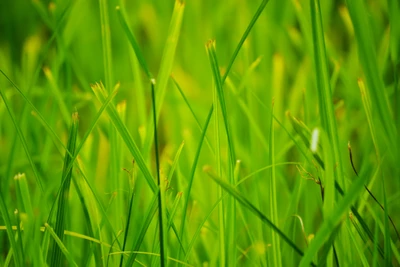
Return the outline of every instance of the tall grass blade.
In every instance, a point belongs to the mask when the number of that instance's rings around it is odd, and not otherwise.
[[[367,83],[368,91],[371,96],[374,100],[371,107],[377,115],[377,118],[374,118],[374,124],[383,126],[385,134],[381,135],[386,139],[384,141],[387,147],[393,148],[396,143],[396,130],[395,125],[393,122],[390,107],[387,99],[385,87],[378,68],[377,55],[374,46],[373,36],[371,32],[371,26],[366,15],[368,13],[363,0],[354,0],[346,1],[349,11],[355,34],[356,35],[359,59],[363,69]],[[388,150],[394,152],[391,148]]]
[[[324,33],[322,22],[320,4],[319,0],[310,0],[311,17],[312,25],[312,32],[314,48],[314,62],[319,100],[319,104],[320,116],[323,128],[326,132],[330,141],[333,152],[333,156],[330,160],[337,165],[335,174],[335,178],[342,187],[345,188],[342,161],[340,155],[340,148],[338,139],[338,135],[332,97],[332,90],[330,84],[330,79],[328,71],[328,65],[325,46]]]
[[[166,188],[161,185],[160,174],[159,149],[158,143],[157,124],[156,102],[155,95],[155,83],[153,82],[151,83],[152,103],[153,117],[154,135],[155,149],[156,171],[157,181],[159,189],[158,207],[159,211],[158,213],[159,225],[159,230],[160,252],[160,266],[166,266],[167,262],[167,241],[165,219],[164,194]]]
[[[65,181],[61,180],[60,193],[58,197],[57,212],[56,220],[55,225],[55,233],[62,243],[63,241],[64,233],[66,222],[66,218],[69,211],[68,205],[69,199],[70,185],[72,177],[72,169],[67,172],[68,165],[70,164],[72,157],[69,153],[66,152],[64,162],[63,173],[62,177],[66,177]],[[70,133],[67,146],[67,150],[73,154],[75,153],[76,143],[78,135],[78,126],[79,120],[77,111],[72,116],[72,123],[70,129]],[[50,256],[50,262],[51,266],[61,266],[63,263],[62,254],[63,252],[61,247],[56,240],[51,247],[52,252]]]
[[[157,186],[152,176],[138,147],[132,137],[127,128],[120,118],[116,110],[115,106],[111,103],[107,108],[107,112],[109,116],[111,121],[116,129],[118,131],[135,160],[140,170],[142,171],[143,175],[153,192],[157,191]],[[96,84],[92,85],[92,89],[99,101],[104,104],[105,100],[108,96],[102,84]]]

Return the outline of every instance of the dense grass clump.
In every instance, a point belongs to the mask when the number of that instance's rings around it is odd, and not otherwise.
[[[0,4],[0,266],[317,266],[400,266],[400,83],[400,2],[395,0],[368,1],[364,0],[333,1],[307,0],[277,1],[124,1],[110,0],[5,1]]]

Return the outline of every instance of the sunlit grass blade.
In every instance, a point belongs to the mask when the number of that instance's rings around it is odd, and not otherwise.
[[[60,251],[61,252],[62,252],[68,261],[71,266],[78,266],[75,262],[72,256],[68,250],[63,243],[63,242],[60,238],[48,223],[45,223],[46,230],[49,231],[55,242],[55,245],[57,245]],[[60,265],[51,265],[54,266],[62,266]],[[64,232],[63,233],[64,235]]]
[[[55,224],[55,233],[62,243],[63,242],[64,232],[66,224],[66,218],[69,211],[68,205],[69,199],[70,187],[72,176],[72,169],[67,172],[68,166],[73,156],[66,152],[64,162],[63,173],[62,177],[66,177],[66,180],[61,179],[61,188],[59,196],[58,195],[57,214]],[[77,111],[72,116],[72,123],[70,129],[70,133],[67,146],[68,151],[69,151],[73,154],[75,153],[76,143],[78,135],[78,126],[79,120]],[[59,245],[56,239],[51,248],[52,252],[51,255],[50,264],[53,266],[58,266],[62,265],[62,249],[60,243]]]
[[[363,189],[363,185],[368,178],[368,175],[359,177],[356,181],[355,180],[343,198],[339,201],[329,217],[325,219],[305,253],[301,261],[300,266],[309,266],[312,260],[318,251],[329,238],[335,228],[340,224],[343,217],[351,206],[354,201],[356,200]]]
[[[215,84],[216,89],[219,103],[223,118],[224,122],[225,129],[228,141],[230,160],[230,164],[233,165],[236,159],[234,146],[228,120],[228,113],[224,94],[223,89],[223,83],[221,79],[218,62],[216,54],[216,44],[214,40],[209,40],[206,45],[207,54],[208,54],[211,67]]]

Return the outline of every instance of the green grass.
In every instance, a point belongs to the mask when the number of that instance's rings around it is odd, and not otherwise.
[[[398,1],[334,0],[250,1],[119,1],[115,0],[31,1],[0,1],[0,266],[349,266],[400,266],[400,241],[397,229],[400,221],[400,152],[399,145],[400,91],[400,6]]]

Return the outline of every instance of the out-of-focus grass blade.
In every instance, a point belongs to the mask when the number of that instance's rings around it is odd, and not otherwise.
[[[20,127],[17,122],[16,118],[12,110],[9,102],[5,94],[1,88],[0,89],[0,95],[4,102],[6,109],[9,114],[10,117],[17,132],[17,134],[20,140],[25,152],[32,169],[36,179],[36,182],[39,187],[41,192],[44,193],[44,189],[43,187],[41,178],[32,159],[32,157],[29,151],[27,143]],[[7,77],[4,72],[0,70],[2,74],[6,77]]]
[[[172,77],[171,77],[176,87],[184,100],[185,103],[189,109],[192,114],[200,131],[201,132],[202,132],[202,128],[199,120],[187,98],[182,89],[176,80]],[[212,153],[213,154],[215,154],[214,150],[209,141],[207,137],[208,136],[205,136],[205,140],[208,146],[208,147]]]
[[[72,159],[72,155],[66,152],[65,156],[64,163],[62,178],[66,176],[66,180],[61,179],[61,188],[59,196],[58,195],[57,213],[55,225],[55,232],[59,239],[63,241],[65,226],[65,221],[68,211],[68,206],[70,186],[72,177],[72,169],[67,172],[68,166]],[[78,135],[78,127],[79,121],[78,114],[76,111],[72,116],[72,124],[70,129],[70,133],[67,146],[67,150],[74,154]],[[50,262],[51,266],[62,266],[62,248],[55,238],[56,242],[53,242]]]
[[[273,167],[269,170],[269,176],[268,174],[269,180],[269,207],[271,222],[274,224],[278,224],[279,220],[278,215],[277,192],[276,182],[275,161],[275,147],[274,124],[274,103],[272,103],[270,122],[270,128],[269,149],[268,164]],[[278,232],[277,234],[272,228],[272,248],[273,254],[271,258],[272,261],[270,262],[272,266],[282,266],[282,259],[280,242]]]
[[[32,246],[28,244],[35,243],[40,244],[38,232],[37,234],[36,230],[40,225],[34,214],[28,183],[26,177],[24,173],[20,174],[19,172],[14,178],[16,190],[17,200],[21,201],[19,211],[25,213],[24,219],[22,220],[24,235],[25,251],[25,256],[28,261],[33,260],[33,264],[36,264],[40,266],[44,266],[44,259],[42,258],[41,247],[36,245]]]
[[[196,169],[198,164],[198,162],[200,155],[204,139],[205,139],[206,132],[212,116],[212,112],[210,112],[209,112],[205,122],[198,146],[196,152],[191,169],[188,184],[182,212],[182,220],[180,228],[180,239],[183,240],[183,236],[185,225],[187,218],[186,218],[189,200],[192,187]],[[212,111],[213,111],[213,105],[212,107]]]
[[[363,69],[367,83],[368,92],[374,100],[372,104],[373,112],[377,114],[377,118],[374,118],[374,123],[378,125],[382,125],[386,134],[382,134],[383,137],[387,136],[387,140],[384,140],[390,151],[392,151],[396,143],[396,129],[392,119],[390,107],[388,103],[384,84],[378,66],[376,52],[374,46],[375,42],[371,31],[371,26],[368,20],[368,13],[363,0],[348,0],[346,1],[353,24],[358,46],[358,51],[359,59]]]
[[[384,229],[384,246],[385,264],[386,266],[390,266],[392,265],[391,248],[391,238],[389,224],[389,216],[387,210],[387,202],[385,184],[385,183],[383,176],[381,180],[382,182],[382,186],[384,202]]]
[[[172,178],[179,161],[180,155],[184,146],[185,142],[183,140],[177,151],[175,155],[175,157],[171,167],[168,173],[167,180],[171,183]]]
[[[138,44],[134,35],[130,29],[127,22],[126,17],[123,11],[120,6],[117,6],[116,9],[118,18],[123,29],[127,37],[129,42],[133,49],[138,60],[146,75],[149,80],[153,79],[153,76],[150,71]]]
[[[156,89],[157,93],[156,100],[156,118],[158,121],[163,103],[165,97],[167,86],[168,81],[170,77],[175,55],[175,53],[179,38],[181,28],[185,5],[184,1],[180,0],[176,0],[175,3],[173,12],[169,27],[169,29],[166,42],[164,47],[163,54],[160,64],[159,72],[157,76],[157,80]],[[145,150],[146,154],[150,148],[153,136],[149,132],[146,137],[144,145]],[[149,122],[149,126],[148,129],[152,128],[151,125],[154,122]]]
[[[22,258],[22,253],[17,245],[13,231],[12,226],[11,220],[8,212],[7,207],[4,201],[3,194],[0,194],[0,211],[4,222],[6,226],[6,230],[9,241],[11,245],[11,248],[13,252],[14,256],[14,261],[16,266],[24,266],[23,257]]]
[[[340,201],[339,201],[329,217],[330,218],[326,218],[320,228],[316,234],[315,238],[312,240],[301,261],[300,266],[309,266],[312,260],[319,250],[328,239],[333,231],[338,225],[343,217],[364,188],[363,185],[369,177],[365,175],[357,179],[351,186],[348,191]]]
[[[251,203],[236,189],[232,186],[218,178],[213,174],[209,171],[207,171],[211,178],[217,183],[226,191],[231,195],[241,204],[250,211],[257,217],[265,223],[270,227],[297,253],[301,256],[304,255],[303,251],[288,237],[267,217],[258,209]],[[310,261],[309,264],[315,265]]]
[[[55,245],[57,245],[62,253],[64,254],[68,261],[71,266],[75,266],[78,267],[73,258],[73,257],[65,246],[59,236],[58,237],[55,231],[54,231],[48,223],[45,223],[46,230],[49,231],[55,242]],[[49,265],[52,266],[62,266],[62,264],[58,265]]]
[[[103,0],[99,0],[100,14],[101,27],[102,45],[103,59],[105,79],[106,90],[111,90],[113,82],[112,55],[111,38],[109,18],[109,11],[108,9],[109,1]]]
[[[159,72],[157,76],[157,82],[156,89],[157,93],[156,110],[157,120],[161,111],[161,107],[163,103],[166,91],[167,83],[170,77],[175,55],[175,53],[179,38],[181,28],[185,5],[184,1],[180,0],[176,0],[175,3],[173,12],[169,27],[167,39],[164,48],[163,55],[161,60]]]
[[[341,186],[345,188],[342,162],[340,152],[338,137],[339,135],[337,129],[332,97],[332,92],[330,84],[330,79],[328,69],[328,64],[326,54],[323,28],[319,0],[310,0],[311,18],[312,32],[314,48],[314,56],[313,54],[317,85],[317,89],[319,97],[319,107],[321,120],[323,128],[326,132],[330,141],[333,152],[332,158],[329,159],[336,165],[337,163],[335,175],[336,179]]]

